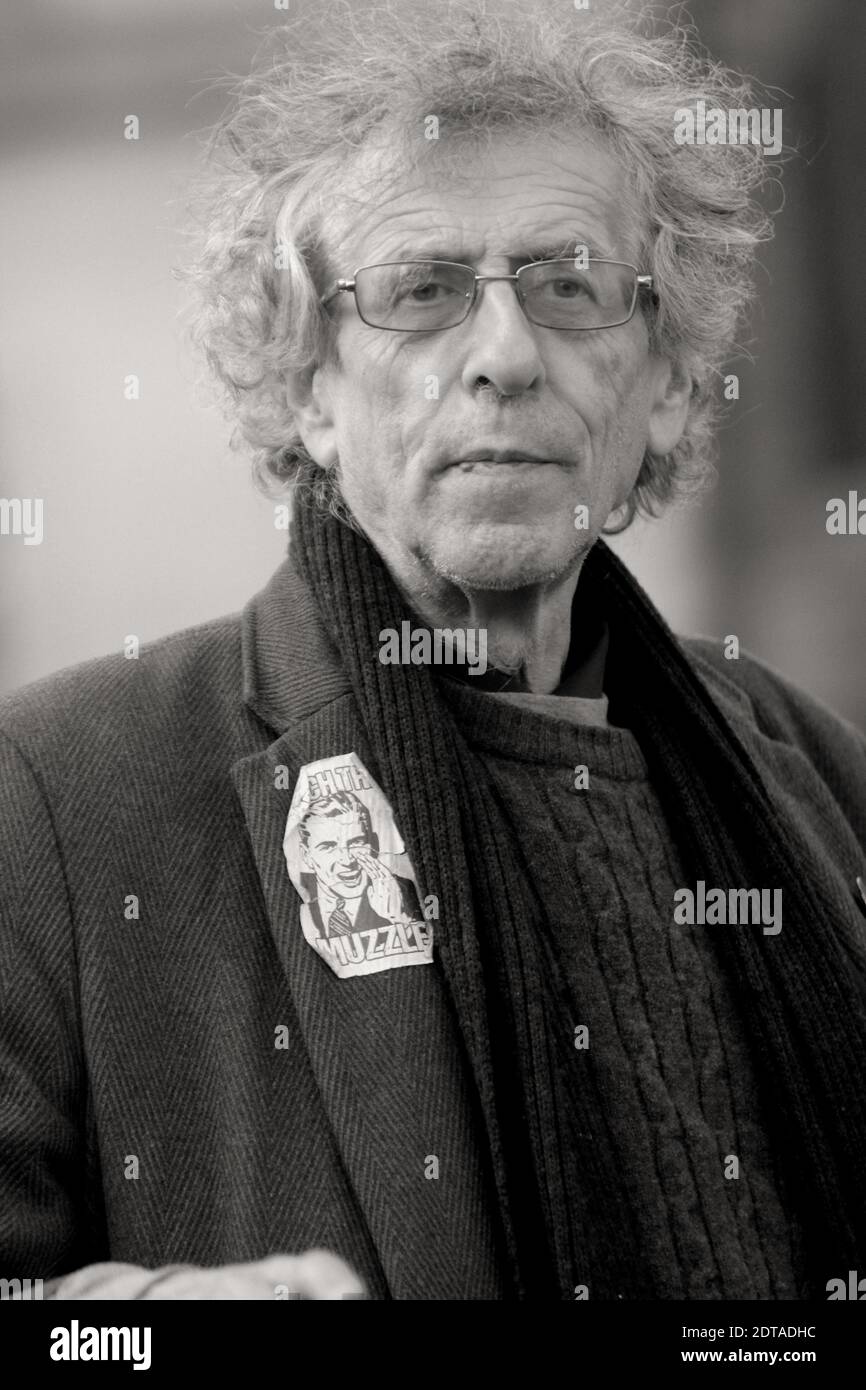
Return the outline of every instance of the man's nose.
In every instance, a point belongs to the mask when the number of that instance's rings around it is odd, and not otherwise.
[[[492,278],[481,280],[477,288],[477,297],[464,328],[467,338],[462,377],[467,390],[474,391],[479,384],[490,384],[502,395],[517,395],[543,384],[545,372],[537,335],[539,331],[527,319],[518,298],[514,280]]]

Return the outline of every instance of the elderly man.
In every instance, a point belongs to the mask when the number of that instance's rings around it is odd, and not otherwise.
[[[0,1225],[4,1274],[46,1276],[56,1297],[341,1297],[469,1299],[789,1299],[815,1296],[865,1259],[866,934],[860,895],[866,834],[866,749],[860,735],[753,660],[728,661],[714,643],[676,640],[601,537],[684,488],[705,463],[720,369],[748,295],[750,258],[767,230],[755,200],[766,154],[754,143],[683,144],[673,138],[678,110],[743,107],[743,88],[672,37],[648,38],[627,17],[595,18],[567,6],[509,11],[501,20],[438,5],[419,18],[330,26],[317,49],[294,36],[242,88],[217,137],[215,191],[198,264],[199,332],[263,474],[293,496],[289,558],[242,614],[150,645],[135,662],[109,656],[18,694],[3,705]],[[346,791],[390,817],[385,879],[417,882],[430,950],[375,942],[353,975],[306,940],[284,840],[306,806]],[[438,630],[486,637],[487,669],[416,659]]]

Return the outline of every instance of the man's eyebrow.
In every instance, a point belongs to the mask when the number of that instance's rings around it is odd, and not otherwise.
[[[568,237],[564,242],[553,244],[537,243],[508,253],[508,259],[521,264],[537,260],[564,259],[574,257],[579,247],[587,247],[588,256],[601,259],[613,259],[611,249],[591,239],[576,235]],[[476,258],[469,254],[465,248],[457,248],[439,243],[425,244],[421,241],[400,243],[389,255],[388,261],[415,260],[437,260],[471,265]]]
[[[585,247],[589,256],[601,259],[612,259],[611,249],[591,239],[579,236],[571,236],[563,243],[555,245],[538,246],[528,254],[527,260],[565,259],[574,257],[579,249]]]

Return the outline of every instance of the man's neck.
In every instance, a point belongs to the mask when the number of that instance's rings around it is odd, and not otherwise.
[[[534,693],[551,693],[558,686],[569,651],[571,639],[571,610],[580,570],[576,569],[558,580],[514,590],[463,591],[456,585],[437,582],[406,583],[406,574],[396,574],[392,568],[392,575],[419,616],[432,627],[460,627],[486,631],[487,666],[520,676],[522,687]]]
[[[571,632],[571,612],[578,576],[576,572],[554,586],[535,586],[531,589],[505,592],[498,591],[468,594],[468,614],[464,626],[487,630],[487,663],[499,670],[519,674],[527,690],[536,693],[551,693],[559,684],[569,651]]]

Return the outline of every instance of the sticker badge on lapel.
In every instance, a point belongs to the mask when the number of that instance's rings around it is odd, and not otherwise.
[[[305,938],[341,979],[395,968],[432,962],[433,927],[423,914],[418,885],[390,806],[378,785],[354,751],[305,765],[300,771],[286,825],[283,848],[290,880],[301,898],[300,921]]]

